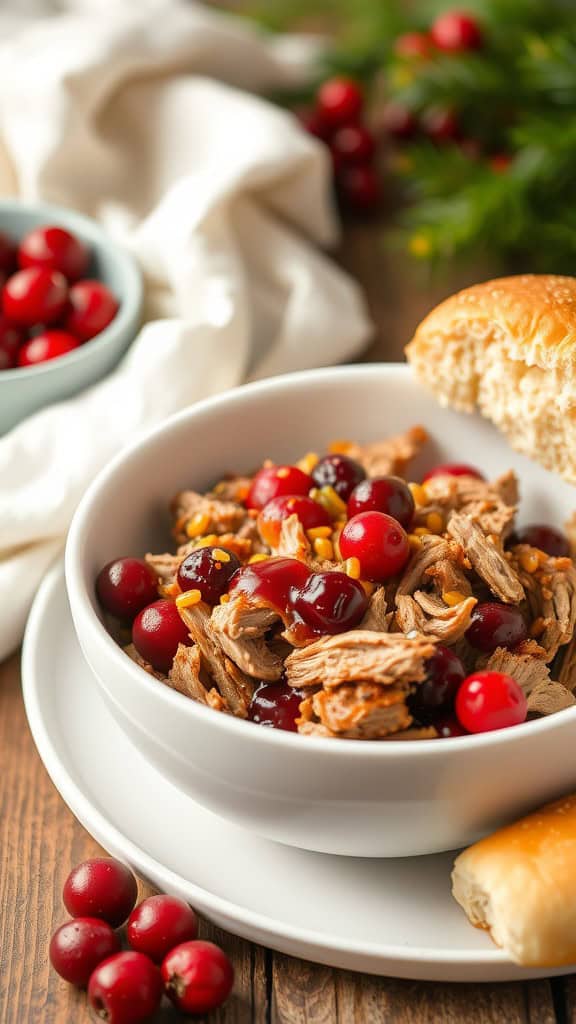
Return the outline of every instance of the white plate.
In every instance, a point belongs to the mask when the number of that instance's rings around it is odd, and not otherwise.
[[[131,745],[108,711],[80,651],[71,620],[62,571],[57,568],[46,578],[37,596],[27,627],[23,657],[23,687],[28,719],[39,753],[57,789],[82,824],[110,853],[128,862],[138,873],[161,890],[182,896],[221,928],[286,953],[338,967],[384,975],[427,980],[497,981],[545,976],[555,972],[524,970],[513,965],[485,934],[472,928],[450,896],[451,855],[393,860],[356,859],[316,854],[282,846],[248,833],[207,812],[163,779]],[[554,973],[571,973],[570,967]]]

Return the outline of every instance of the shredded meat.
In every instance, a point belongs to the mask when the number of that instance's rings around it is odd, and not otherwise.
[[[187,524],[197,515],[206,516],[206,523],[201,533],[206,534],[214,533],[218,535],[237,532],[245,522],[248,516],[247,510],[242,506],[236,503],[206,496],[193,491],[182,491],[175,496],[171,504],[171,512],[174,520],[173,533],[177,543],[186,543],[189,539],[186,529]]]
[[[396,623],[404,633],[409,634],[415,631],[446,644],[451,644],[463,637],[470,624],[472,612],[477,603],[476,598],[468,597],[452,607],[445,604],[439,597],[417,590],[413,596],[401,595],[396,598]]]
[[[242,503],[246,498],[252,481],[252,477],[242,476],[231,476],[218,482],[208,496],[224,502]]]
[[[449,520],[447,528],[448,532],[464,549],[473,567],[478,575],[503,602],[511,604],[519,604],[524,598],[524,590],[517,574],[494,543],[487,538],[479,524],[463,513],[454,513]]]
[[[522,582],[531,619],[540,622],[542,629],[537,641],[545,649],[548,662],[552,660],[560,647],[571,640],[576,622],[576,570],[570,558],[548,557],[527,545],[516,545],[510,551],[511,563]],[[521,566],[526,554],[540,555],[540,564],[536,572],[529,572]]]
[[[253,695],[254,687],[250,679],[230,660],[223,648],[219,637],[210,621],[210,608],[201,602],[196,605],[180,609],[180,615],[189,630],[191,637],[199,647],[202,657],[203,666],[213,679],[221,695],[234,715],[245,718]]]
[[[408,639],[399,634],[392,634],[358,629],[333,636],[324,637],[305,648],[296,650],[286,659],[285,666],[287,681],[295,688],[314,686],[334,687],[342,683],[368,680],[386,685],[401,683],[408,685],[422,680],[425,674],[424,661],[434,653],[434,645],[421,636]]]
[[[309,559],[311,549],[303,527],[297,515],[293,514],[282,520],[278,545],[272,552],[276,556],[293,558],[306,563]]]
[[[398,730],[407,728],[412,720],[404,702],[405,690],[370,682],[359,682],[355,684],[342,684],[334,688],[319,691],[301,704],[301,717],[298,724],[299,730],[310,734],[310,730],[301,728],[311,724],[320,724],[324,729],[321,735],[352,739],[381,739]]]
[[[202,671],[200,650],[196,645],[190,646],[180,644],[167,679],[170,686],[185,696],[189,697],[218,711],[227,711],[227,704],[215,688],[207,689],[201,678]]]
[[[541,683],[536,686],[528,697],[528,718],[533,718],[546,716],[575,705],[576,698],[561,682],[550,681],[546,683]]]
[[[455,567],[460,567],[464,562],[462,548],[458,545],[442,537],[430,535],[421,536],[421,541],[418,547],[413,553],[396,590],[396,597],[413,594],[417,588],[433,579],[433,566],[443,565],[447,562],[453,563]]]
[[[157,554],[147,553],[145,556],[145,561],[153,570],[157,575],[162,583],[166,584],[173,581],[177,572],[182,559],[179,555],[168,553]]]
[[[453,513],[458,512],[468,515],[478,523],[485,534],[505,539],[511,531],[516,516],[518,497],[518,483],[514,473],[510,471],[492,482],[483,481],[471,476],[444,476],[432,477],[426,483],[426,491],[430,499],[430,505],[418,510],[418,523],[425,524],[425,519],[428,512],[441,510],[449,519]]]
[[[527,696],[537,687],[549,684],[550,680],[549,668],[542,659],[528,654],[522,654],[499,647],[490,656],[485,666],[486,670],[500,672],[512,676]]]
[[[283,669],[282,659],[270,649],[262,636],[255,633],[255,617],[253,612],[248,611],[247,618],[252,624],[248,626],[249,636],[246,630],[240,631],[238,604],[242,602],[242,594],[236,600],[215,607],[212,612],[211,623],[214,633],[218,638],[221,648],[242,672],[251,677],[268,681],[276,681],[280,679]],[[269,621],[269,610],[260,608],[260,623]]]
[[[558,677],[559,682],[563,684],[569,691],[573,692],[576,688],[576,636],[573,636],[563,655],[562,661]]]
[[[167,677],[164,674],[157,671],[141,656],[132,643],[131,643],[123,648],[125,653],[140,667],[150,675],[151,675],[157,679],[165,682]]]
[[[412,428],[403,434],[370,444],[364,445],[351,444],[346,446],[346,454],[361,464],[369,477],[374,477],[386,475],[403,475],[408,464],[420,451],[429,438],[425,429],[419,425]]]
[[[372,594],[367,611],[360,625],[361,630],[366,630],[380,632],[389,632],[394,615],[392,612],[388,612],[388,608],[385,589],[381,586]]]
[[[432,579],[440,594],[456,592],[467,598],[472,595],[472,586],[461,565],[463,556],[462,549],[458,547],[459,560],[447,557],[439,559],[425,570],[425,576]]]

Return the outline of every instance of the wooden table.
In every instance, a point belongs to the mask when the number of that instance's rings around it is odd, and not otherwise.
[[[0,667],[0,979],[0,1024],[86,1024],[91,1019],[83,995],[61,981],[49,967],[47,950],[51,932],[67,917],[60,899],[64,880],[73,864],[98,853],[98,847],[67,809],[44,771],[28,731],[20,690],[18,655]],[[209,1019],[227,1024],[281,1024],[437,1024],[576,1024],[576,985],[573,979],[496,985],[433,984],[380,979],[309,964],[258,947],[203,924],[202,933],[221,943],[234,960],[237,981],[232,999]],[[373,228],[358,226],[347,230],[342,261],[364,285],[378,331],[367,356],[374,359],[397,360],[416,323],[435,302],[459,286],[478,278],[480,273],[463,271],[460,279],[434,282],[418,275],[400,256],[385,253]],[[168,1008],[157,1019],[164,1022],[181,1020]]]

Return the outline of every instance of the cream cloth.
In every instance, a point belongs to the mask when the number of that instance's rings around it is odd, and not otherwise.
[[[70,205],[100,220],[138,259],[146,278],[147,321],[121,365],[112,375],[77,398],[36,414],[0,440],[0,660],[19,642],[29,607],[43,574],[62,549],[69,522],[83,490],[109,458],[141,432],[197,399],[253,378],[345,360],[358,352],[368,337],[369,327],[357,287],[316,248],[335,242],[336,224],[330,202],[328,159],[321,146],[306,136],[291,116],[244,90],[259,90],[303,79],[309,64],[311,41],[291,37],[272,42],[246,23],[194,4],[169,0],[84,0],[47,4],[4,1],[0,14],[0,193]]]

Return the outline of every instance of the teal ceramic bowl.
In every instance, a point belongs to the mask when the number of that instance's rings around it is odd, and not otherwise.
[[[140,322],[142,307],[142,282],[140,272],[132,256],[112,241],[97,223],[74,211],[43,203],[1,199],[0,204],[0,229],[18,241],[36,226],[51,224],[63,227],[74,233],[86,243],[93,255],[87,276],[99,279],[112,289],[121,304],[117,315],[105,330],[73,352],[34,367],[19,368],[0,371],[0,435],[4,434],[29,415],[48,405],[70,397],[107,375],[116,365],[136,335]]]

